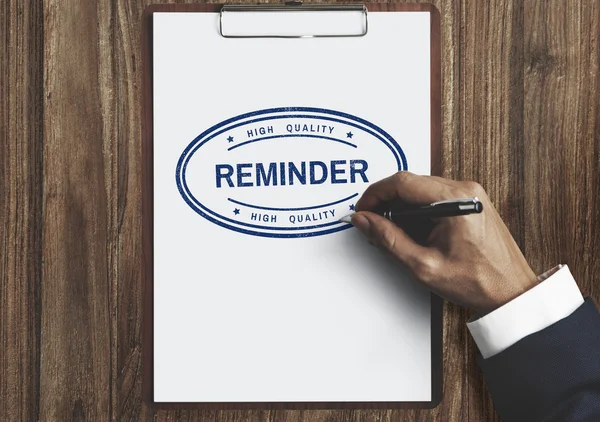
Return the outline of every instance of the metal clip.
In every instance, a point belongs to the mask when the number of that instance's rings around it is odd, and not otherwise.
[[[339,37],[361,37],[366,35],[368,31],[368,22],[367,9],[364,4],[304,4],[298,0],[294,0],[277,5],[270,4],[252,5],[245,4],[237,5],[224,5],[221,9],[219,19],[219,27],[220,35],[225,38],[316,38]],[[317,34],[285,35],[274,34],[266,35],[235,35],[227,34],[224,29],[226,25],[226,14],[234,12],[236,13],[243,12],[306,12],[309,11],[325,12],[336,11],[362,12],[363,17],[362,32],[343,34],[327,34],[329,33]]]

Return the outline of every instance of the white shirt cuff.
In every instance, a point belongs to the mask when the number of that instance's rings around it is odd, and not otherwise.
[[[496,355],[530,334],[540,331],[568,316],[583,304],[584,300],[578,287],[567,265],[560,265],[537,277],[541,283],[490,313],[478,319],[468,322],[467,326],[484,359]]]

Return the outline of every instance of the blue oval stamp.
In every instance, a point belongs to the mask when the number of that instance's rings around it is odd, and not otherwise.
[[[176,184],[183,199],[194,211],[212,223],[237,232],[256,236],[286,238],[308,237],[329,234],[350,228],[349,224],[339,222],[339,218],[353,211],[356,201],[369,184],[400,170],[407,170],[407,160],[400,146],[387,132],[364,119],[342,112],[319,108],[301,107],[289,107],[260,110],[233,117],[211,127],[194,139],[181,154],[176,169]]]

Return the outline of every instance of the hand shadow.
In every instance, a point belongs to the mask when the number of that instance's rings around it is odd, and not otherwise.
[[[353,267],[359,270],[364,279],[364,283],[368,283],[378,292],[394,303],[398,310],[397,314],[400,319],[411,313],[415,315],[424,315],[429,313],[429,307],[423,308],[423,304],[430,297],[430,293],[422,284],[418,282],[407,268],[389,253],[378,248],[371,246],[365,237],[356,229],[351,229],[349,234],[350,238],[347,247],[347,253],[352,256]],[[430,221],[407,224],[404,230],[420,244],[425,244],[432,227],[436,225]]]

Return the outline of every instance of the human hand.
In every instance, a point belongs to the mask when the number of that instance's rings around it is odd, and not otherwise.
[[[459,182],[432,176],[421,176],[406,172],[399,172],[394,175],[371,185],[356,204],[357,213],[352,217],[352,222],[369,240],[372,244],[388,252],[401,263],[422,283],[437,294],[449,300],[482,313],[488,313],[513,299],[536,285],[538,281],[510,233],[481,186],[474,182]],[[410,205],[424,205],[443,200],[477,196],[483,205],[483,213],[437,219],[425,229],[409,236],[406,231],[388,220],[372,212],[386,203],[397,201]]]

